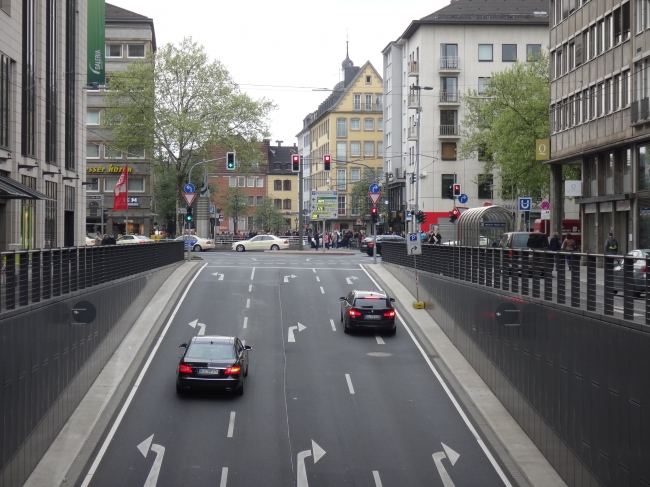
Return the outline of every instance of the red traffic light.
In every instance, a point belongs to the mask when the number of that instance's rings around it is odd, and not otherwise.
[[[461,196],[462,193],[460,184],[454,184],[453,187],[453,195],[456,197]]]
[[[453,209],[451,213],[455,216],[458,217],[460,216],[460,211],[456,208]]]
[[[294,154],[293,156],[292,154],[292,172],[299,172],[300,170],[300,157],[298,154]]]
[[[323,157],[324,171],[330,171],[331,169],[331,156],[328,154],[324,154]]]
[[[374,215],[378,214],[377,213],[377,209],[378,208],[374,207],[371,209],[371,213]]]

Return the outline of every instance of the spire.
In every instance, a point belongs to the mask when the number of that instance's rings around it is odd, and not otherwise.
[[[349,42],[350,41],[346,40],[346,58],[342,63],[342,68],[344,68],[349,67],[354,65],[354,63],[350,60],[349,55]]]

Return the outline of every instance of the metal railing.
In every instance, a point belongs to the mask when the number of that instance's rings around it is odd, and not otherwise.
[[[650,282],[647,278],[645,258],[570,252],[537,251],[517,249],[511,250],[489,247],[471,247],[430,245],[425,244],[421,255],[417,256],[418,271],[470,282],[477,285],[509,292],[521,296],[528,296],[578,309],[650,325]],[[382,262],[413,268],[414,257],[407,255],[405,245],[386,242],[382,244]]]
[[[456,56],[444,56],[440,58],[440,65],[439,70],[460,70],[460,58]]]
[[[408,127],[407,139],[412,140],[416,140],[417,138],[417,126],[410,126],[412,127]]]
[[[459,103],[460,101],[460,93],[459,91],[455,91],[441,90],[439,93],[441,103]]]
[[[440,132],[439,136],[460,136],[460,126],[458,125],[441,125],[439,126]]]
[[[136,245],[113,245],[60,248],[40,250],[4,252],[0,253],[1,272],[0,277],[0,313],[68,294],[74,292],[178,262],[183,260],[183,242],[164,242]]]
[[[408,107],[411,108],[417,108],[419,105],[419,92],[412,92],[408,94]]]
[[[408,62],[408,73],[411,74],[417,74],[419,71],[419,62],[414,60],[412,60]]]

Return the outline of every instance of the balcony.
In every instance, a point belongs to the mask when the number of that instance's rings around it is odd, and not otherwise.
[[[413,61],[413,60],[408,62],[408,66],[407,73],[408,71],[408,76],[418,76],[419,72],[419,62],[417,61]]]
[[[645,123],[650,117],[650,105],[648,97],[640,100],[632,102],[631,105],[631,124],[641,123]]]
[[[419,105],[419,92],[411,92],[408,96],[408,108],[417,108]]]
[[[439,104],[445,104],[456,105],[460,104],[460,91],[455,91],[441,90],[439,93],[440,99]]]
[[[439,131],[440,129],[439,136],[441,138],[460,138],[460,125],[439,125]]]
[[[359,104],[355,104],[353,107],[354,112],[355,111],[376,112],[383,112],[383,103],[379,101],[380,102],[366,104],[366,103]]]
[[[408,140],[417,140],[417,126],[413,126],[408,128],[407,137]]]
[[[460,58],[456,56],[444,56],[440,58],[439,71],[443,71],[460,72]]]

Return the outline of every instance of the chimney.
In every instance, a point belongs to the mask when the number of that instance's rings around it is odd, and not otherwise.
[[[277,140],[274,142],[276,142],[278,147],[281,147],[281,144],[284,142],[281,140]]]

